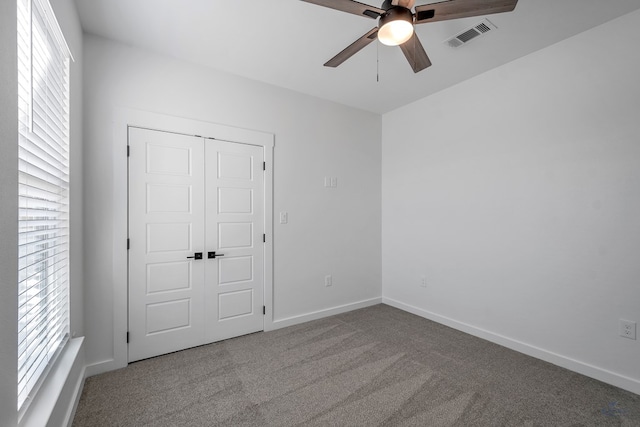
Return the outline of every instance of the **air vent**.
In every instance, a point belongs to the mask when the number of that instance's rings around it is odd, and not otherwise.
[[[484,19],[483,21],[469,28],[464,30],[456,35],[443,42],[453,48],[459,47],[493,30],[497,29],[497,27],[487,19]]]

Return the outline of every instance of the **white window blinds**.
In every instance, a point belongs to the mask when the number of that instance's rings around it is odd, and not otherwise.
[[[20,409],[46,373],[50,364],[66,341],[69,333],[69,293],[68,289],[69,229],[69,52],[48,0],[17,0],[18,46],[19,172],[19,228],[18,339],[18,407]]]

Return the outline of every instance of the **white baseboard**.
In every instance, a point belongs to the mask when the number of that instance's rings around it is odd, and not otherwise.
[[[128,361],[119,361],[114,358],[105,360],[89,364],[86,367],[85,378],[126,367],[128,365]]]
[[[382,296],[382,303],[386,304],[472,335],[553,364],[598,380],[629,391],[640,395],[640,381],[568,357],[498,334],[425,310]]]
[[[343,313],[354,310],[380,304],[383,299],[379,297],[343,305],[290,317],[281,319],[274,320],[268,328],[265,324],[265,331],[278,329],[330,316]]]

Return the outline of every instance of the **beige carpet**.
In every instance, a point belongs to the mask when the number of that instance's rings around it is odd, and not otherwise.
[[[138,362],[123,369],[87,378],[73,426],[346,426],[640,426],[640,396],[622,390],[454,330],[385,305],[372,307],[267,333],[259,333]]]

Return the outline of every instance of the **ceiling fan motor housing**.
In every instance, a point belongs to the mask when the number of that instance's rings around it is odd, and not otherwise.
[[[380,26],[382,26],[387,22],[400,19],[409,21],[413,24],[413,16],[412,11],[408,9],[401,6],[392,6],[386,10],[386,13],[380,16]]]
[[[381,6],[381,9],[386,10],[388,10],[393,7],[392,2],[392,0],[384,0]]]

